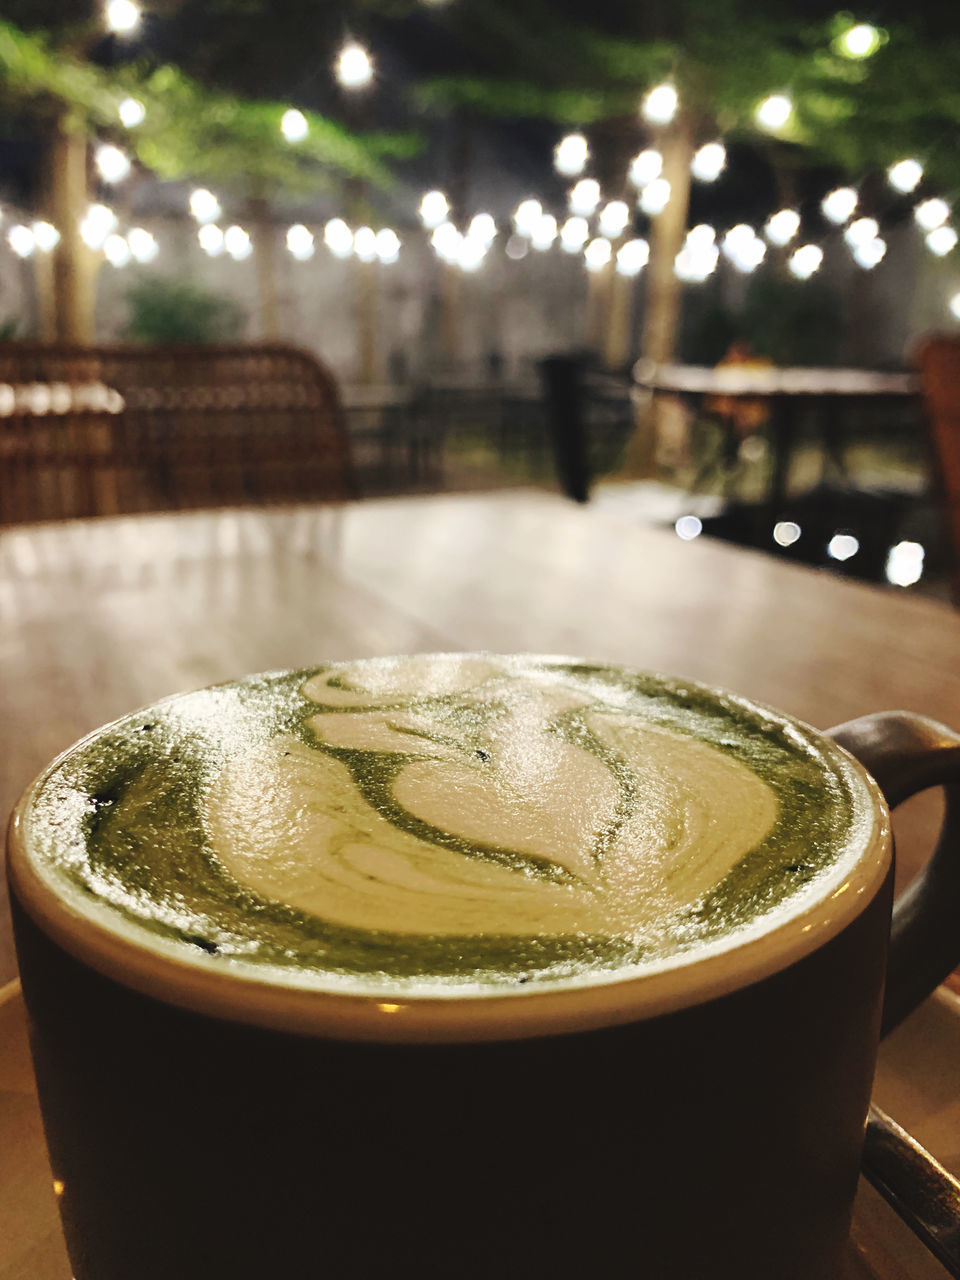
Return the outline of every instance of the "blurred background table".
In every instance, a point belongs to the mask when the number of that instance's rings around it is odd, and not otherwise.
[[[655,669],[725,686],[780,707],[821,728],[873,710],[901,706],[960,726],[960,615],[945,605],[892,589],[867,587],[710,540],[683,542],[673,534],[536,491],[407,498],[259,510],[186,512],[23,526],[0,531],[0,807],[7,812],[26,783],[52,756],[103,722],[166,694],[255,671],[398,652],[475,649],[572,654]],[[884,1044],[876,1099],[956,1172],[960,1171],[960,1021],[957,998],[945,987]],[[936,1277],[942,1272],[919,1264],[911,1238],[873,1229],[886,1211],[866,1188],[858,1215],[861,1261],[851,1276]],[[922,861],[940,817],[937,798],[925,795],[898,810],[899,881],[906,881]],[[0,984],[14,976],[15,963],[5,902],[0,923]]]

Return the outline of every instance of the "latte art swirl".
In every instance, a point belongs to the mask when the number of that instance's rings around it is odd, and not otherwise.
[[[562,660],[480,655],[432,655],[381,660],[254,678],[171,700],[109,728],[69,754],[40,789],[29,818],[48,873],[57,876],[104,925],[199,963],[337,990],[425,992],[531,982],[563,983],[662,965],[698,947],[725,946],[796,914],[857,841],[857,802],[838,754],[796,722],[728,696],[635,672]]]

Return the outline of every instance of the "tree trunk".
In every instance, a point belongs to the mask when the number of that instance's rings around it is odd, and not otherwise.
[[[680,322],[683,285],[674,272],[675,258],[683,246],[687,225],[691,181],[690,164],[694,153],[695,119],[683,111],[662,137],[663,175],[670,183],[670,199],[664,210],[652,220],[650,258],[646,274],[646,302],[641,343],[641,356],[659,363],[675,359]]]
[[[368,385],[377,382],[379,375],[378,345],[379,261],[365,262],[357,260],[355,264],[355,287],[357,302],[357,378],[359,383]]]
[[[274,341],[280,337],[279,304],[274,230],[268,200],[263,197],[250,197],[248,205],[254,232],[254,253],[256,269],[259,309],[259,328],[261,339]]]
[[[610,265],[610,277],[607,328],[604,350],[604,366],[610,370],[621,370],[628,364],[631,354],[631,320],[633,295],[635,290],[635,280],[616,271],[615,267]]]
[[[50,220],[60,232],[60,240],[52,254],[52,269],[38,265],[37,280],[42,331],[44,338],[87,344],[95,340],[96,278],[100,256],[83,242],[79,227],[87,207],[89,196],[87,176],[87,136],[78,122],[63,118],[58,122],[48,155],[46,206]]]

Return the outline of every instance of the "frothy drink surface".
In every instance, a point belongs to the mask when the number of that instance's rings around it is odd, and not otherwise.
[[[789,718],[700,687],[618,668],[563,660],[483,655],[426,655],[266,675],[174,698],[109,727],[68,754],[39,789],[24,820],[35,866],[79,911],[136,944],[204,965],[295,984],[349,992],[480,993],[531,984],[570,985],[676,964],[695,950],[724,948],[791,920],[857,855],[870,810],[865,785],[839,752]]]

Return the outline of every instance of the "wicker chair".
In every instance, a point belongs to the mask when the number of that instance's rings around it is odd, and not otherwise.
[[[960,338],[937,336],[926,339],[915,356],[921,372],[923,395],[933,455],[935,478],[943,515],[943,523],[951,557],[951,591],[954,604],[960,607]]]
[[[0,342],[0,524],[145,511],[338,499],[354,496],[355,490],[344,419],[334,378],[310,353],[282,345],[240,344],[181,347],[50,345]]]

